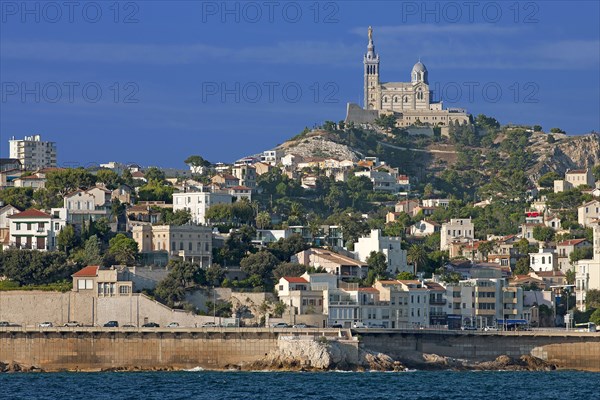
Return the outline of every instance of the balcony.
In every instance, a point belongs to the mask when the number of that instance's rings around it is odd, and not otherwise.
[[[430,297],[429,304],[432,305],[446,305],[447,301],[446,299],[439,299],[441,298],[435,299],[431,299]]]

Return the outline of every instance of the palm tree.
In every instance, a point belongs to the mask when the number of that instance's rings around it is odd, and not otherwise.
[[[257,213],[256,220],[256,224],[257,228],[262,229],[264,229],[269,226],[270,222],[271,222],[271,218],[269,213],[265,211],[264,211]]]
[[[428,259],[427,253],[422,245],[412,244],[408,250],[407,255],[407,260],[414,265],[415,271],[415,275],[419,268],[423,266],[427,263]]]

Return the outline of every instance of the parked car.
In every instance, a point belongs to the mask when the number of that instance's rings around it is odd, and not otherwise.
[[[125,324],[121,326],[124,328],[135,328],[136,326],[132,324]]]
[[[466,331],[476,331],[477,329],[477,327],[473,326],[463,326],[462,325],[461,330]]]
[[[80,327],[83,325],[75,321],[69,321],[63,325],[65,326],[63,327]]]
[[[149,322],[144,324],[143,323],[142,327],[149,328],[153,328],[160,327],[160,325],[156,323],[152,322]]]
[[[11,324],[7,321],[0,321],[0,327],[9,327],[10,325]]]
[[[218,325],[214,322],[206,322],[202,324],[202,327],[217,327]]]
[[[328,327],[330,328],[343,328],[342,324],[333,324]]]
[[[385,329],[385,326],[382,324],[369,324],[368,327],[371,328],[378,328],[382,329],[381,328]]]
[[[49,327],[53,327],[53,323],[51,322],[43,322],[38,324],[38,327],[44,328]]]
[[[281,322],[279,323],[272,324],[272,328],[289,328],[290,326],[290,325],[286,323]]]
[[[303,323],[298,323],[300,324],[296,324],[292,326],[293,328],[300,329],[306,328],[309,326]]]
[[[176,328],[180,326],[179,323],[175,322],[172,322],[166,325],[167,328]]]
[[[496,327],[490,326],[486,326],[483,330],[487,332],[488,331],[498,331],[498,328]]]
[[[119,325],[118,321],[109,321],[102,326],[106,327],[119,327]]]
[[[368,328],[368,326],[362,322],[357,321],[353,323],[353,328]]]

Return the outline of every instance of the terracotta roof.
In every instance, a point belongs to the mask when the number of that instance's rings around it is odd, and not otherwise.
[[[87,266],[77,272],[71,276],[75,277],[96,277],[98,273],[98,271],[100,267],[98,266]]]
[[[145,178],[145,177],[144,173],[140,172],[141,171],[136,171],[136,172],[131,173],[132,177],[137,178]]]
[[[558,246],[567,246],[576,245],[581,243],[587,240],[588,239],[583,238],[581,239],[576,239],[566,240],[561,242],[556,245]]]
[[[19,213],[10,216],[7,218],[52,218],[52,216],[44,212],[32,208]]]
[[[305,278],[299,277],[284,277],[282,278],[290,283],[308,283]]]
[[[47,168],[43,168],[37,171],[39,173],[46,173],[55,171],[59,171],[64,170],[64,168],[54,167],[45,167]]]
[[[34,174],[32,175],[26,176],[22,176],[17,179],[26,180],[46,180],[46,178],[42,178]]]
[[[246,186],[232,186],[234,187],[230,187],[229,189],[238,190],[250,190],[252,189]]]
[[[571,170],[566,172],[566,174],[585,174],[589,171],[586,169],[582,170]]]
[[[534,273],[538,276],[541,277],[565,277],[566,275],[561,271],[539,271]]]
[[[358,288],[357,290],[361,292],[368,292],[375,293],[379,293],[379,290],[375,289],[377,288],[369,287],[364,287],[362,288]]]

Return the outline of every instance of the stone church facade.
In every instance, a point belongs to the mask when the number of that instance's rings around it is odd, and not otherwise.
[[[364,108],[359,110],[355,105],[349,104],[347,122],[363,123],[380,115],[392,114],[396,116],[398,126],[405,127],[424,124],[432,126],[447,127],[451,125],[461,125],[469,123],[469,116],[465,109],[444,109],[442,101],[436,102],[432,101],[432,93],[429,88],[428,75],[428,70],[420,60],[413,66],[410,82],[380,82],[380,60],[374,45],[372,28],[369,27],[368,35],[369,41],[366,53],[363,60],[364,68]]]

